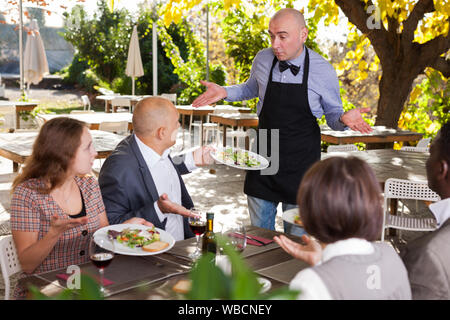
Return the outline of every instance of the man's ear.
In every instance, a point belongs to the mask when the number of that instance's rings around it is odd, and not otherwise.
[[[165,127],[159,127],[156,131],[156,137],[160,140],[162,140],[164,137],[166,133],[166,131],[167,131]]]
[[[439,176],[444,179],[446,180],[450,179],[449,174],[450,174],[449,169],[450,168],[449,163],[445,160],[440,160],[439,163],[440,168],[439,169]]]

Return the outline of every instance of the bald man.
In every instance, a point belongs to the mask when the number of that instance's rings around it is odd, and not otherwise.
[[[190,210],[194,205],[181,177],[182,174],[188,173],[197,166],[214,163],[209,154],[209,147],[198,148],[194,153],[187,154],[183,162],[169,157],[170,149],[175,143],[177,131],[180,125],[178,121],[179,115],[174,105],[167,99],[156,97],[151,97],[142,100],[135,106],[133,114],[133,125],[134,133],[121,141],[112,154],[105,160],[99,175],[99,182],[108,218],[110,224],[118,224],[132,217],[141,217],[151,222],[157,227],[165,230],[172,234],[177,241],[195,236],[189,228],[187,217],[191,215]]]
[[[277,205],[281,202],[283,211],[295,207],[297,190],[304,172],[315,162],[320,160],[321,144],[320,130],[316,120],[325,115],[328,125],[335,130],[344,130],[348,127],[366,133],[371,131],[370,126],[362,119],[361,112],[367,112],[371,109],[354,109],[344,113],[340,96],[339,85],[335,70],[324,58],[304,45],[308,34],[303,15],[297,10],[290,8],[279,10],[269,21],[269,33],[272,47],[260,51],[254,59],[249,79],[243,84],[225,87],[206,81],[201,82],[208,89],[193,102],[193,107],[214,103],[222,99],[229,101],[247,100],[258,97],[257,111],[259,118],[258,136],[267,134],[267,140],[261,138],[257,144],[258,152],[271,158],[271,166],[275,166],[273,159],[277,157],[272,154],[271,135],[276,136],[274,129],[278,130],[279,168],[276,174],[261,171],[247,171],[244,190],[247,195],[250,217],[253,225],[274,230]],[[301,235],[303,230],[295,226],[285,224],[285,232]],[[262,141],[267,141],[267,145],[262,145]]]

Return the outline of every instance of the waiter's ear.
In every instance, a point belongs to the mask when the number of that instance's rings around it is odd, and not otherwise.
[[[301,31],[300,32],[300,36],[302,43],[305,43],[307,39],[308,34],[308,30],[307,27],[302,27]]]

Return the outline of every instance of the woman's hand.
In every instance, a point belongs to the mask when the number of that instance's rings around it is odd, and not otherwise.
[[[123,222],[125,224],[141,224],[145,226],[151,227],[155,226],[150,222],[142,218],[135,217],[133,218],[132,218]]]
[[[51,218],[50,224],[50,228],[49,232],[52,232],[54,235],[59,236],[65,232],[66,231],[79,226],[82,225],[87,224],[88,220],[87,216],[83,217],[74,219],[70,218],[65,219],[61,218],[54,214]]]
[[[300,244],[293,241],[282,235],[279,237],[275,236],[274,241],[278,244],[288,253],[295,258],[303,261],[307,263],[312,266],[316,265],[321,259],[322,255],[322,248],[318,242],[312,239],[305,235],[302,236],[302,239],[305,243],[305,245]]]

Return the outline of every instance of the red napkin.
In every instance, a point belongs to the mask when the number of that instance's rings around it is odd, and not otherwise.
[[[252,235],[247,235],[247,244],[258,246],[263,246],[263,244],[266,245],[271,243],[275,241],[274,240]],[[238,233],[234,233],[231,235],[239,238],[243,238],[243,235]],[[263,243],[257,242],[260,241],[262,242]],[[254,240],[250,239],[251,238],[253,238]],[[258,241],[255,241],[256,240],[258,240]]]
[[[57,274],[56,277],[63,280],[67,281],[67,279],[71,276],[68,274]],[[103,279],[103,286],[107,286],[113,284],[114,282],[108,279],[104,278]],[[99,281],[99,279],[96,280]]]

